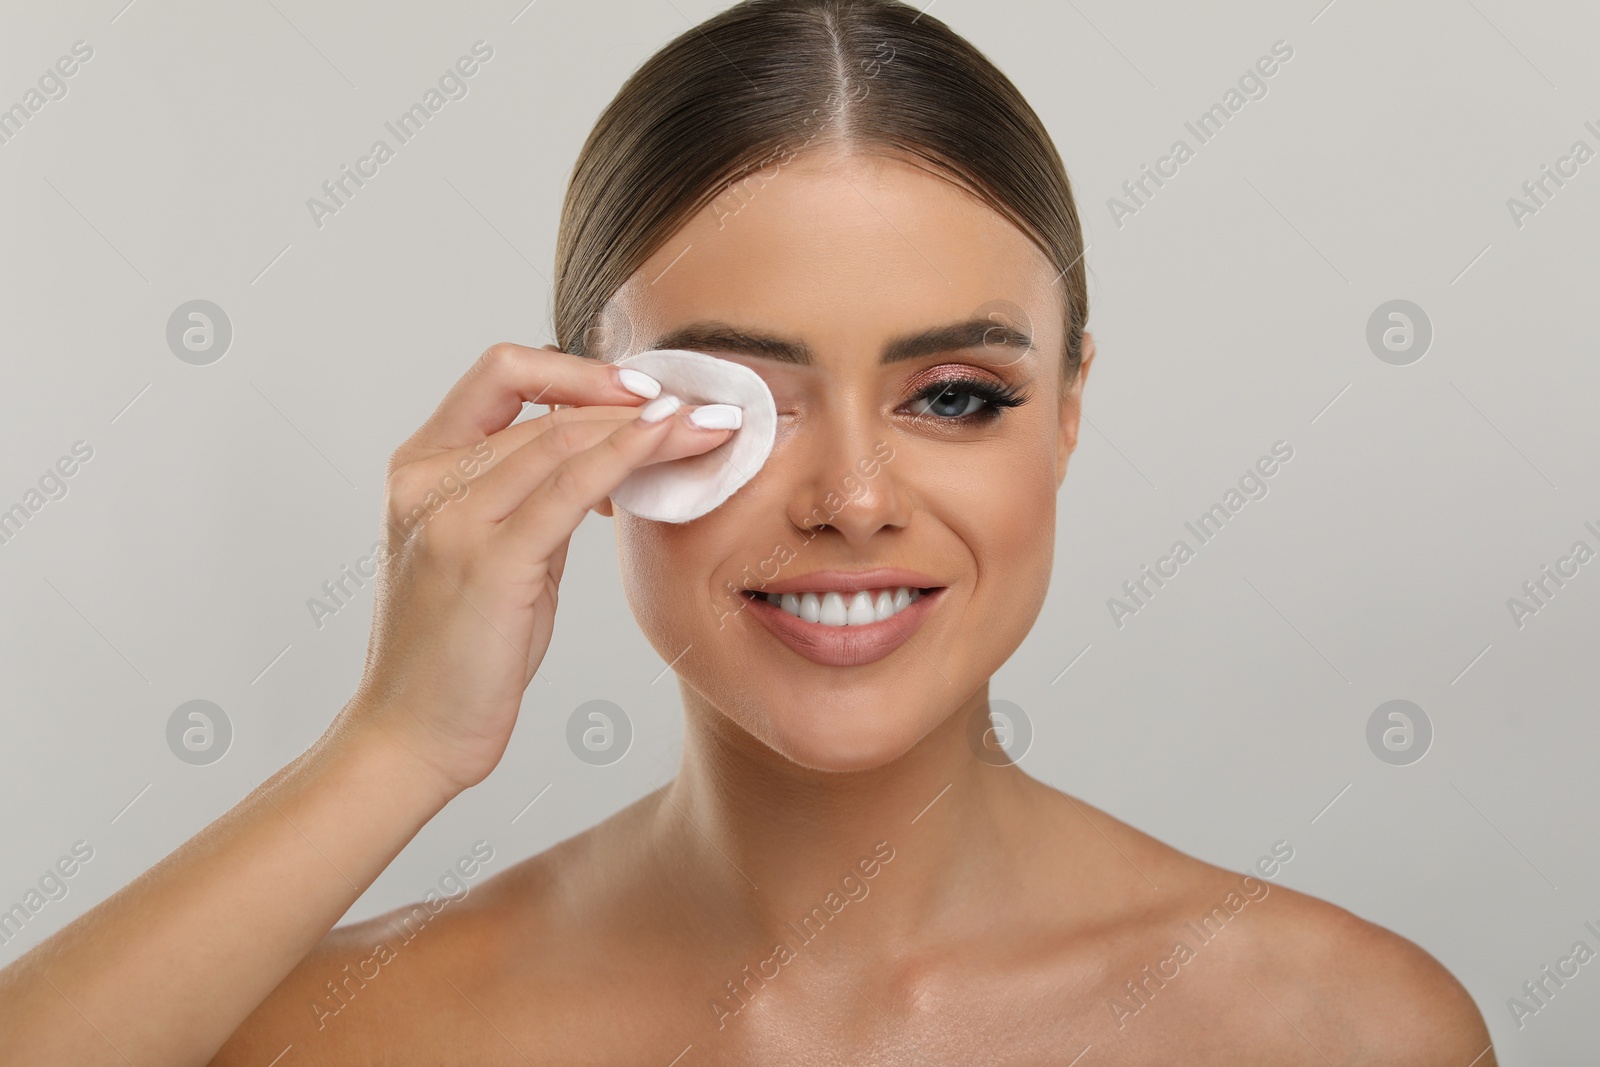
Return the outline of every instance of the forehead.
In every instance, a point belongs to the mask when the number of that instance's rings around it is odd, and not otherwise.
[[[866,349],[892,336],[986,312],[999,302],[1017,305],[1028,318],[1035,343],[1049,352],[1061,346],[1064,293],[1048,260],[1024,233],[971,194],[914,163],[891,157],[818,151],[731,186],[662,246],[616,295],[616,305],[633,323],[634,349],[687,321],[715,320],[800,338],[819,351]]]

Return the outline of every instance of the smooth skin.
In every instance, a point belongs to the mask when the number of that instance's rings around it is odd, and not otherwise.
[[[732,347],[706,349],[763,374],[779,406],[778,441],[761,473],[720,508],[688,525],[653,523],[612,509],[608,494],[637,466],[715,448],[730,432],[697,430],[681,414],[644,426],[608,363],[506,344],[491,348],[390,462],[388,517],[398,523],[455,464],[488,439],[494,455],[465,496],[390,544],[362,684],[319,743],[175,853],[0,973],[0,1062],[282,1064],[1167,1064],[1490,1066],[1496,1062],[1480,1013],[1458,981],[1417,945],[1321,900],[1201,862],[968,746],[968,724],[987,710],[988,680],[1032,628],[1049,586],[1058,491],[1075,444],[1094,339],[1085,335],[1083,372],[1062,389],[1063,301],[1052,266],[1013,225],[947,181],[904,159],[819,148],[789,163],[732,218],[708,209],[665,245],[614,298],[639,352],[670,331],[709,320],[809,346],[814,363],[783,363]],[[413,909],[330,928],[436,811],[496,767],[550,638],[568,540],[589,508],[613,518],[630,609],[677,676],[687,721],[679,776],[595,827],[477,883],[407,940],[393,926]],[[819,667],[775,640],[727,589],[781,543],[798,549],[780,576],[898,564],[937,576],[945,599],[907,645],[872,665]],[[964,320],[999,300],[1019,309],[1036,342],[1027,354],[981,346],[882,365],[877,356],[892,338]],[[1028,399],[995,419],[955,420],[973,404],[928,404],[951,372],[1020,389]],[[1182,938],[1195,953],[1131,1015],[1110,1007]],[[1249,899],[1209,944],[1185,933],[1233,892]],[[511,426],[524,401],[538,397],[557,411]],[[813,510],[832,491],[849,498],[820,525]],[[888,444],[893,457],[867,478],[859,462]]]

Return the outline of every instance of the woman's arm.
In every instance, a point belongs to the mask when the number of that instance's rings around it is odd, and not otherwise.
[[[205,1064],[429,819],[458,793],[484,779],[502,757],[525,690],[547,651],[570,537],[584,517],[639,466],[705,452],[727,440],[728,431],[698,429],[681,416],[645,419],[617,367],[557,351],[502,344],[491,347],[453,387],[426,423],[391,456],[386,481],[385,528],[365,670],[357,693],[318,743],[159,864],[0,972],[0,1064]],[[532,402],[569,406],[521,423],[513,421]],[[670,401],[648,414],[671,415]]]
[[[348,707],[319,741],[226,813],[142,875],[0,972],[0,1061],[9,1064],[205,1064],[243,1020],[333,926],[425,823],[457,792],[386,732],[366,727]]]

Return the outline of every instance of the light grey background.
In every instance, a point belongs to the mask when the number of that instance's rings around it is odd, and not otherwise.
[[[1600,562],[1590,563],[1519,629],[1506,600],[1600,522],[1595,242],[1600,160],[1590,162],[1519,229],[1505,202],[1600,122],[1600,18],[1592,4],[1473,0],[1148,3],[939,0],[933,10],[1007,71],[1042,116],[1066,159],[1090,243],[1091,325],[1101,348],[1086,393],[1086,429],[1061,497],[1057,566],[1044,616],[991,690],[1027,710],[1036,734],[1025,768],[1207,861],[1242,869],[1285,838],[1296,854],[1279,879],[1415,939],[1461,978],[1484,1010],[1505,1065],[1588,1063],[1596,1043],[1600,964],[1591,964],[1519,1031],[1505,1001],[1600,922],[1600,862],[1595,853]],[[0,955],[1,965],[149,867],[313,742],[359,679],[372,587],[317,629],[305,602],[376,539],[384,462],[476,355],[492,342],[548,343],[551,265],[561,191],[596,115],[648,53],[724,4],[705,0],[317,4],[302,0],[7,3],[0,38],[0,107],[10,107],[79,39],[95,54],[0,152],[0,509],[12,505],[80,438],[95,455],[0,553],[1,907],[10,907],[80,838],[96,856]],[[476,839],[494,844],[493,872],[592,824],[674,774],[682,731],[674,683],[627,613],[608,520],[591,515],[575,537],[554,641],[500,769],[435,819],[354,907],[353,919],[420,897]],[[1195,559],[1119,630],[1105,604],[1280,439],[1295,456]],[[481,38],[494,57],[339,213],[316,227],[305,204]],[[1116,226],[1106,201],[1160,155],[1278,39],[1294,58],[1134,216]],[[633,750],[609,768],[582,764],[564,743],[567,714],[589,699],[615,700],[634,720]],[[1420,763],[1391,767],[1367,749],[1366,720],[1379,703],[1403,696],[1426,709],[1436,736]],[[210,367],[181,363],[164,341],[168,315],[191,299],[214,300],[233,322],[232,349]],[[1436,337],[1419,363],[1389,366],[1366,347],[1368,315],[1397,297],[1425,308]],[[192,767],[167,750],[167,718],[192,698],[225,708],[235,735],[221,762]]]

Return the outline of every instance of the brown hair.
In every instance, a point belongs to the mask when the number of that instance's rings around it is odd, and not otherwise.
[[[788,161],[811,144],[834,144],[913,157],[974,194],[1028,235],[1060,273],[1067,294],[1063,386],[1077,378],[1088,308],[1081,228],[1064,165],[1046,129],[1016,87],[981,52],[939,20],[897,0],[744,0],[678,36],[643,63],[602,113],[577,158],[564,201],[556,249],[554,317],[557,346],[570,354],[589,355],[587,333],[598,326],[607,303],[629,277],[679,229],[733,184]]]

